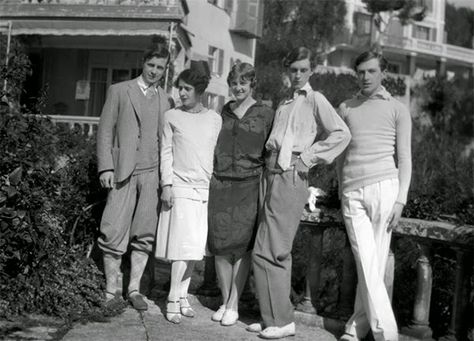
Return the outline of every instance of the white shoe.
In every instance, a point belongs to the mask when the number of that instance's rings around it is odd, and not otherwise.
[[[346,333],[343,334],[339,339],[339,341],[357,341],[361,340],[357,337],[353,335],[346,332]]]
[[[219,322],[223,319],[224,314],[226,310],[226,306],[222,304],[216,312],[215,311],[211,318],[212,321]]]
[[[277,339],[284,338],[290,336],[294,336],[295,334],[295,323],[293,322],[282,327],[278,327],[274,326],[268,327],[259,333],[259,337],[263,338],[264,339]]]
[[[264,329],[263,327],[263,323],[261,322],[256,322],[258,323],[253,323],[247,326],[246,329],[247,331],[255,333],[259,333]]]
[[[224,314],[221,321],[221,325],[224,326],[229,326],[234,325],[237,321],[239,317],[239,316],[238,312],[233,310],[227,309]]]

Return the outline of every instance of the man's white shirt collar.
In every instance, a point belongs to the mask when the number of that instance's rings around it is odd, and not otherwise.
[[[137,80],[137,83],[140,89],[143,93],[145,96],[148,89],[151,88],[155,91],[156,94],[157,90],[157,83],[155,86],[151,85],[147,85],[144,80],[142,75],[140,75]]]

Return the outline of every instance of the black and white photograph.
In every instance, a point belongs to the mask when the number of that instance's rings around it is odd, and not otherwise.
[[[474,341],[474,0],[0,0],[0,339],[44,341],[220,341],[288,339],[298,341]]]

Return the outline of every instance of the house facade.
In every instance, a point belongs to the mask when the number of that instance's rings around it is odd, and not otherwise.
[[[256,39],[262,35],[263,13],[263,0],[188,0],[189,13],[184,19],[181,27],[188,35],[191,46],[186,50],[185,63],[177,57],[175,69],[177,73],[183,68],[188,67],[188,61],[204,61],[208,62],[211,79],[204,98],[205,104],[214,109],[219,110],[230,96],[226,79],[232,65],[239,61],[253,64],[255,59]]]
[[[389,72],[420,78],[425,74],[444,73],[467,75],[472,74],[474,67],[474,49],[467,48],[446,44],[445,19],[445,12],[446,0],[418,0],[419,4],[426,7],[426,17],[421,21],[411,23],[403,26],[398,18],[388,19],[382,34],[375,29],[371,29],[371,17],[361,0],[345,0],[347,9],[346,20],[346,28],[336,41],[336,43],[328,53],[326,63],[330,66],[336,66],[351,67],[356,56],[369,47],[371,42],[378,41],[383,49],[385,55],[389,61]]]
[[[177,98],[177,94],[172,87],[173,77],[190,65],[193,60],[204,60],[209,63],[212,79],[204,100],[212,107],[218,109],[229,96],[225,79],[231,64],[238,60],[253,62],[255,54],[255,40],[262,30],[257,24],[263,14],[261,0],[108,0],[0,0],[0,33],[22,38],[32,63],[33,74],[27,82],[25,98],[37,95],[41,89],[47,89],[48,96],[44,113],[51,115],[85,117],[98,117],[104,104],[107,88],[114,83],[134,78],[141,73],[142,57],[144,49],[154,43],[168,44],[172,55],[173,66],[163,84],[169,93]]]

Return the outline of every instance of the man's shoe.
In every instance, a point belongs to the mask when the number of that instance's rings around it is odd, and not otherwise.
[[[264,329],[263,326],[263,322],[256,322],[258,323],[253,323],[249,325],[246,327],[246,331],[252,332],[255,333],[259,333]]]
[[[120,309],[125,307],[124,301],[120,293],[117,292],[115,293],[110,292],[106,291],[105,294],[105,298],[104,307],[107,309],[115,310],[116,309]]]
[[[143,297],[144,296],[137,292],[139,291],[134,290],[128,294],[128,299],[131,304],[136,310],[140,311],[144,311],[148,309],[148,305],[145,301]]]
[[[279,339],[295,335],[295,323],[293,322],[291,323],[286,325],[282,327],[278,327],[274,326],[268,327],[261,331],[258,336],[264,339]]]
[[[354,335],[348,333],[344,333],[339,339],[339,341],[360,341],[360,339]]]

